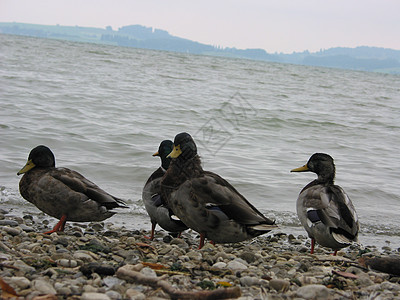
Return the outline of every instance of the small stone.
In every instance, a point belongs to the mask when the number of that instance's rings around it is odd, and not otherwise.
[[[86,292],[84,293],[83,293],[80,299],[83,300],[111,300],[111,298],[105,294],[101,293],[91,292]]]
[[[172,249],[173,248],[169,245],[164,246],[160,251],[159,249],[158,253],[161,255],[164,255],[171,251]]]
[[[19,223],[17,221],[13,220],[3,219],[5,220],[0,220],[0,225],[6,226],[10,226],[15,227],[19,225]]]
[[[249,276],[244,276],[240,278],[240,284],[243,286],[251,286],[258,285],[260,284],[260,280],[258,278]]]
[[[29,274],[37,272],[35,268],[28,265],[22,261],[18,260],[15,262],[14,263],[14,267],[16,267],[21,270],[26,274]]]
[[[227,265],[227,268],[233,270],[243,270],[247,269],[247,266],[241,262],[236,260],[232,260],[234,261],[230,261]]]
[[[156,272],[153,269],[146,267],[144,268],[139,272],[146,276],[156,278],[157,276]]]
[[[384,290],[396,291],[396,292],[400,291],[400,286],[399,284],[395,284],[390,282],[382,282],[384,283],[380,284],[381,289]]]
[[[9,282],[12,286],[16,286],[21,290],[29,288],[31,284],[30,280],[24,277],[11,277]]]
[[[298,297],[302,297],[305,299],[313,299],[317,300],[319,299],[324,300],[329,298],[329,290],[326,286],[318,284],[312,284],[310,285],[302,286],[297,290],[296,294]]]
[[[122,299],[122,298],[121,294],[116,291],[110,290],[106,292],[106,295],[112,300],[117,300]]]
[[[22,230],[21,229],[20,227],[16,227],[12,228],[14,227],[3,226],[2,228],[1,226],[1,230],[2,230],[8,234],[14,236],[16,236],[20,234]]]
[[[172,241],[173,237],[169,235],[167,235],[163,237],[163,242],[166,243],[170,243]]]
[[[200,252],[196,251],[190,251],[186,254],[190,259],[195,260],[197,260],[198,261],[202,259],[202,256]]]
[[[52,284],[44,279],[36,279],[32,281],[32,288],[44,294],[55,294],[57,293]]]
[[[215,268],[223,269],[226,268],[227,264],[224,262],[218,262],[214,264],[213,263],[212,267]]]
[[[93,262],[94,260],[94,258],[90,255],[86,253],[81,252],[77,252],[73,254],[73,257],[78,260],[81,260],[85,262]]]
[[[131,300],[145,300],[146,298],[146,296],[144,294],[137,290],[133,289],[128,289],[126,292],[126,297],[127,297]]]
[[[112,266],[95,262],[91,262],[93,263],[86,264],[80,267],[80,271],[85,275],[88,277],[93,273],[96,273],[100,275],[113,275],[115,274],[115,270]]]
[[[67,247],[69,243],[68,239],[64,237],[60,237],[60,238],[55,239],[53,243],[57,245],[58,244],[63,245],[61,246]]]
[[[257,260],[257,256],[252,252],[246,251],[247,252],[242,252],[239,256],[240,258],[244,260],[248,263],[252,263],[256,261]]]
[[[20,224],[20,225],[19,227],[25,232],[29,232],[27,233],[31,232],[34,232],[35,230],[33,227],[29,226],[28,226],[25,224]]]
[[[290,282],[286,280],[280,279],[271,279],[269,282],[269,286],[279,292],[285,292],[289,289],[290,285]]]
[[[57,264],[63,267],[72,268],[76,267],[78,264],[76,260],[62,259],[58,260],[57,259]]]

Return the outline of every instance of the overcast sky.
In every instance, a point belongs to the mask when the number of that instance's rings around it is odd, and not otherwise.
[[[376,46],[400,50],[400,0],[240,0],[205,0],[199,1],[179,0],[9,0],[0,0],[0,22],[20,22],[37,24],[82,26],[104,28],[109,25],[115,30],[123,26],[138,24],[165,30],[173,35],[216,46],[243,48],[261,48],[270,53],[277,52],[291,53],[308,50],[313,52],[333,47]]]

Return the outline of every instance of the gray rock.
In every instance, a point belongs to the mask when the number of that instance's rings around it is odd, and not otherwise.
[[[33,227],[29,226],[28,226],[25,224],[20,224],[19,228],[20,227],[24,232],[34,232],[35,230]]]
[[[252,252],[246,251],[244,252],[242,252],[239,256],[240,258],[244,260],[248,263],[252,263],[256,261],[257,260],[257,256]]]
[[[42,278],[40,278],[32,281],[32,286],[35,290],[40,292],[44,294],[55,294],[57,293],[52,284],[46,280]]]
[[[224,262],[218,262],[214,264],[213,263],[212,267],[222,269],[226,268],[227,264]]]
[[[111,290],[110,290],[106,292],[106,294],[109,298],[113,300],[117,300],[122,299],[122,298],[121,294],[115,291]]]
[[[229,269],[236,271],[237,270],[243,270],[247,269],[247,266],[241,262],[235,259],[235,260],[229,262],[226,267]]]
[[[300,287],[296,292],[297,297],[302,297],[306,299],[310,299],[317,300],[319,299],[324,300],[329,298],[329,290],[326,286],[318,284],[310,284],[312,285],[308,285]]]
[[[157,276],[156,272],[153,269],[146,267],[144,268],[139,272],[146,276],[156,278]]]
[[[260,280],[258,278],[249,276],[244,276],[240,278],[240,284],[243,286],[249,286],[260,285]]]
[[[94,260],[94,258],[90,255],[86,253],[81,252],[77,252],[73,254],[73,257],[78,260],[81,260],[85,262],[93,262]]]
[[[19,223],[17,221],[13,220],[3,219],[5,220],[0,220],[0,225],[6,226],[10,226],[15,227],[19,225]]]
[[[269,286],[275,290],[279,292],[285,292],[289,289],[290,285],[290,282],[286,280],[280,279],[271,279],[269,282]]]
[[[390,282],[384,282],[380,284],[381,289],[384,290],[396,291],[400,291],[400,286],[399,284],[395,284]]]
[[[76,260],[62,259],[56,261],[58,265],[63,266],[61,267],[65,267],[72,268],[77,267],[78,264]]]
[[[146,296],[142,293],[140,291],[133,289],[128,289],[126,292],[126,297],[131,300],[145,300],[146,298]]]
[[[111,300],[111,298],[107,295],[102,293],[90,292],[86,292],[84,293],[83,293],[80,299],[83,300]]]
[[[1,229],[2,230],[8,234],[14,236],[16,236],[20,234],[22,230],[21,229],[20,227],[14,227],[2,226]]]
[[[14,267],[16,267],[21,270],[26,274],[36,273],[36,269],[35,268],[28,265],[22,261],[18,260],[14,262]]]
[[[9,282],[12,286],[16,286],[21,290],[29,288],[31,284],[30,280],[24,277],[11,277],[9,281]]]

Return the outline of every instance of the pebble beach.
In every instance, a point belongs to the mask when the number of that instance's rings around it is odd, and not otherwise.
[[[110,299],[302,299],[400,299],[400,276],[393,267],[390,274],[371,269],[363,260],[373,258],[399,258],[399,249],[391,249],[390,245],[379,248],[372,245],[353,246],[340,250],[337,256],[332,256],[330,250],[317,246],[314,254],[309,253],[309,239],[304,235],[288,235],[278,230],[251,240],[234,244],[207,244],[198,251],[199,236],[194,232],[186,230],[179,239],[162,230],[157,230],[153,242],[145,238],[149,231],[129,230],[107,222],[93,223],[67,223],[65,232],[46,235],[40,233],[51,229],[56,220],[43,214],[36,216],[29,215],[15,216],[2,209],[0,215],[0,271],[2,299],[91,299],[95,300]]]

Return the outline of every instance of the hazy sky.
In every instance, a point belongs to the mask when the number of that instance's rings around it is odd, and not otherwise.
[[[38,24],[83,26],[104,28],[109,25],[115,30],[122,26],[137,24],[167,30],[170,34],[207,44],[240,48],[261,48],[269,52],[283,52],[288,53],[308,50],[312,52],[337,46],[354,47],[363,45],[390,48],[400,50],[400,0],[240,0],[204,0],[200,1],[180,0],[10,0],[0,0],[0,22],[21,22]]]

